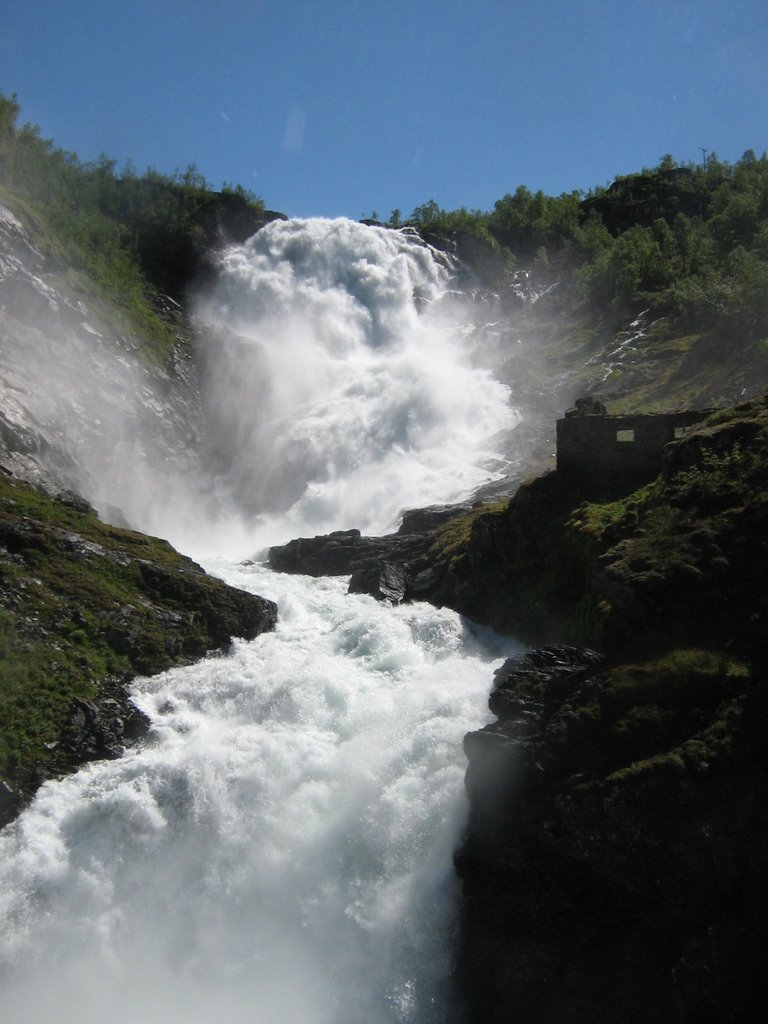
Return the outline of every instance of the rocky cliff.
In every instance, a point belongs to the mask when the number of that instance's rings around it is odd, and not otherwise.
[[[700,651],[677,652],[641,666],[612,666],[590,650],[547,646],[506,664],[497,673],[490,706],[499,718],[494,724],[465,738],[470,824],[455,863],[463,882],[463,913],[458,966],[462,1021],[558,1022],[750,1022],[762,1019],[768,991],[765,975],[768,824],[765,691],[738,661]]]
[[[598,645],[609,654],[650,654],[682,644],[707,645],[737,651],[753,661],[765,661],[766,601],[763,581],[766,562],[766,483],[768,479],[768,397],[716,412],[664,449],[660,477],[629,495],[596,494],[589,484],[555,472],[528,482],[501,511],[476,515],[442,582],[442,599],[470,615],[538,644],[555,636]]]
[[[127,487],[112,486],[127,476],[124,466],[131,466],[133,479],[151,462],[165,463],[178,473],[198,473],[201,427],[196,401],[197,379],[189,320],[175,301],[155,296],[156,316],[151,330],[141,331],[114,307],[110,297],[83,273],[74,272],[59,253],[44,224],[19,202],[16,211],[0,205],[0,463],[11,471],[52,491],[72,489],[103,506],[108,493],[115,504],[122,488],[127,506],[132,502]]]
[[[768,480],[768,399],[720,411],[665,450],[662,476],[636,493],[609,501],[588,500],[555,473],[528,483],[499,515],[477,517],[464,548],[443,576],[444,595],[460,609],[538,642],[563,638],[599,644],[606,657],[580,648],[544,647],[499,670],[489,705],[498,721],[466,738],[470,815],[466,839],[456,858],[465,896],[458,975],[465,1001],[461,1020],[540,1022],[752,1022],[762,1018],[768,995],[765,978],[768,855],[768,648],[766,644],[766,484]]]

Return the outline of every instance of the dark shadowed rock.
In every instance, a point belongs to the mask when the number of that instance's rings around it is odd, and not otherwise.
[[[470,822],[455,861],[464,887],[458,964],[459,1006],[455,1019],[463,1024],[570,1024],[656,1021],[662,1024],[711,1024],[760,1020],[768,997],[764,960],[768,943],[765,912],[768,889],[768,805],[764,799],[768,778],[764,738],[768,718],[763,686],[725,658],[689,651],[642,665],[609,667],[592,651],[550,646],[509,661],[497,672],[491,705],[499,720],[465,737]]]
[[[440,506],[431,506],[426,508],[406,510],[403,514],[402,521],[397,533],[403,535],[431,533],[444,524],[469,511],[472,506],[468,504]]]
[[[395,604],[408,600],[429,600],[438,597],[446,567],[446,558],[434,549],[437,528],[461,512],[452,507],[450,512],[446,509],[422,510],[406,513],[405,524],[410,524],[413,533],[399,533],[380,537],[363,537],[358,530],[340,531],[312,538],[300,538],[269,549],[269,564],[276,571],[320,576],[327,575],[351,575],[349,593],[366,593]]]
[[[356,570],[351,577],[348,592],[369,594],[380,600],[396,604],[403,601],[408,591],[409,580],[408,575],[403,566],[389,563],[384,563],[381,568]]]
[[[385,563],[406,566],[424,557],[430,548],[432,539],[430,534],[401,535],[395,534],[382,537],[362,537],[359,530],[347,530],[310,538],[297,538],[284,545],[271,547],[269,551],[269,564],[275,571],[319,576],[347,575],[363,570],[375,570],[380,573]]]

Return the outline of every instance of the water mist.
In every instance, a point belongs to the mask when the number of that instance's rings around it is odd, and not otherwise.
[[[82,445],[83,475],[98,505],[119,507],[135,526],[168,537],[230,583],[278,601],[278,630],[191,667],[136,682],[135,697],[153,721],[144,746],[42,787],[32,805],[0,834],[0,1017],[8,1024],[55,1020],[60,1024],[218,1024],[434,1024],[448,1017],[457,888],[451,857],[464,817],[462,734],[483,724],[493,665],[511,646],[448,612],[417,604],[390,609],[363,595],[347,595],[345,579],[311,580],[229,562],[272,540],[352,526],[375,532],[394,528],[401,508],[464,498],[499,471],[498,434],[516,424],[504,388],[474,364],[459,306],[446,298],[450,275],[443,259],[407,235],[338,220],[274,223],[223,256],[218,282],[197,306],[201,407],[192,462],[159,443],[166,436],[181,440],[186,420],[173,427],[146,373],[136,369],[142,415],[130,416],[135,400],[127,394],[111,426],[98,374],[86,376],[95,403],[87,407],[76,372],[69,373],[72,406],[105,423],[103,445]],[[115,357],[103,355],[112,391],[117,385]]]
[[[517,416],[509,407],[506,390],[487,370],[476,367],[463,340],[461,307],[446,298],[450,272],[432,250],[403,233],[342,221],[307,220],[271,223],[244,245],[225,254],[215,292],[199,304],[203,390],[210,458],[221,501],[272,539],[353,527],[372,534],[393,529],[403,508],[462,499],[499,472],[499,432],[514,425]]]

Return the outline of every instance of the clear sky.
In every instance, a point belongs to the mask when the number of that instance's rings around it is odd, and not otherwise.
[[[768,0],[254,0],[0,0],[0,92],[18,94],[23,120],[39,124],[44,135],[87,161],[104,152],[122,166],[129,158],[140,173],[149,166],[168,173],[193,163],[216,188],[225,180],[252,188],[270,207],[294,215],[388,216],[395,206],[405,215],[432,197],[443,207],[492,208],[494,201],[521,184],[553,194],[605,184],[616,175],[655,165],[665,152],[682,162],[702,159],[701,146],[732,162],[750,147],[759,154],[768,148]]]

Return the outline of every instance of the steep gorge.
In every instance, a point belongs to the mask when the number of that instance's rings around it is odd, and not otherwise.
[[[759,970],[766,940],[756,908],[763,907],[764,768],[764,568],[765,407],[758,401],[713,421],[670,450],[663,479],[640,494],[603,501],[549,475],[523,485],[510,503],[500,498],[531,464],[507,443],[505,472],[470,475],[450,494],[418,489],[415,498],[466,497],[484,478],[495,505],[407,517],[398,541],[420,582],[417,593],[536,643],[566,640],[599,645],[610,661],[581,668],[563,651],[502,671],[491,703],[500,723],[468,737],[470,832],[457,861],[465,886],[463,949],[457,974],[466,992],[465,1019],[610,1020],[748,1020],[762,997]],[[357,441],[367,448],[427,435],[436,422],[434,452],[467,432],[474,408],[497,395],[490,376],[469,377],[425,418],[415,394],[371,433],[362,414],[336,465],[302,455],[333,421],[316,388],[340,357],[360,372],[334,399],[352,406],[382,374],[394,385],[412,377],[420,365],[389,344],[416,321],[408,294],[407,320],[366,322],[385,358],[357,362],[359,339],[338,326],[343,314],[360,315],[350,301],[328,307],[308,283],[301,300],[326,326],[325,348],[290,401],[315,411],[300,433],[265,433],[282,408],[245,429],[237,411],[250,399],[260,408],[273,399],[255,389],[265,361],[244,362],[249,342],[277,329],[273,316],[253,329],[227,320],[232,288],[251,272],[243,249],[233,250],[227,286],[207,306],[232,361],[195,362],[189,318],[171,302],[164,309],[178,336],[171,362],[147,364],[138,338],[112,324],[99,303],[50,284],[65,268],[48,265],[14,213],[5,217],[3,464],[56,490],[82,490],[106,517],[199,540],[194,523],[213,521],[234,495],[240,510],[258,508],[264,481],[246,446],[274,444],[266,494],[284,505],[301,496],[300,477],[280,478],[283,464],[310,466],[310,501],[290,526],[360,526],[361,509],[371,509],[367,526],[394,525],[412,477],[401,459],[392,478],[385,458],[372,474],[381,498],[344,511],[349,520],[335,525],[326,514],[347,468],[357,466]],[[585,352],[548,337],[543,348],[556,359],[556,381],[544,381],[540,358],[510,336],[526,324],[539,341],[559,317],[556,292],[498,323],[486,315],[463,321],[461,339],[480,358],[496,364],[499,346],[512,349],[501,374],[516,385],[524,418],[505,441],[536,436],[536,463],[551,456],[551,424],[526,413],[536,400],[554,406],[583,377]],[[155,545],[98,523],[85,508],[50,504],[41,525],[18,505],[39,500],[11,483],[3,518],[11,577],[32,552],[50,568],[60,547],[99,562],[90,546]],[[374,309],[397,314],[399,290],[422,265],[420,305],[444,287],[438,260],[415,240],[403,249],[391,279],[376,278],[376,251],[401,244],[379,232],[352,275],[351,294],[387,287],[391,303]],[[170,616],[190,611],[189,579],[207,595],[216,585],[162,547],[161,569],[153,570],[143,548],[138,570],[143,580],[169,580],[163,560],[173,561]],[[152,671],[249,632],[236,617],[210,635],[167,649],[156,660],[135,660],[131,670]],[[78,600],[34,628],[67,633],[68,656],[104,610]],[[201,368],[238,396],[229,409],[216,389],[207,395],[221,416],[213,438],[200,400]],[[260,284],[273,301],[285,283],[264,236],[250,250],[268,265]],[[272,236],[271,247],[298,248],[291,225]],[[107,611],[118,657],[133,655]],[[307,349],[288,350],[288,382]],[[322,290],[350,289],[330,271]],[[457,473],[439,457],[429,468],[452,477]],[[47,521],[61,515],[74,518],[50,533]],[[398,1013],[408,1009],[407,986],[398,994]],[[341,560],[333,571],[371,568]],[[353,476],[349,495],[358,498],[363,478]],[[722,387],[734,387],[727,360]],[[453,636],[443,621],[429,628]],[[548,659],[565,672],[548,675]],[[350,636],[349,651],[366,644]],[[484,293],[473,304],[498,301]]]

